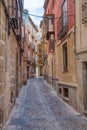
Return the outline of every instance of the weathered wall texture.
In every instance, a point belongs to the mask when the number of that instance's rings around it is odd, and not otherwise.
[[[76,44],[77,60],[77,73],[78,85],[78,89],[77,93],[78,97],[77,99],[78,103],[78,112],[79,110],[82,114],[83,113],[87,114],[86,112],[87,110],[87,95],[86,97],[87,93],[87,88],[86,90],[87,86],[87,64],[86,66],[87,62],[87,20],[84,24],[83,22],[82,18],[83,19],[82,11],[84,11],[84,18],[87,18],[87,14],[84,10],[84,4],[83,6],[82,0],[80,1],[76,0]],[[85,8],[86,9],[87,9],[87,5]],[[87,4],[85,3],[84,3],[85,5]]]
[[[8,17],[6,15],[5,8],[0,0],[0,126],[2,127],[7,120],[9,116],[11,110],[15,102],[16,96],[18,95],[20,88],[22,84],[21,72],[20,57],[20,50],[18,42],[16,38],[16,36],[13,30],[11,28],[10,33],[9,37],[8,35]]]
[[[61,39],[58,39],[58,31],[59,33],[58,23],[62,14],[62,10],[61,10],[63,3],[63,1],[61,0],[57,0],[53,1],[49,0],[47,6],[45,4],[45,14],[54,14],[54,23],[55,41],[55,48],[52,52],[48,53],[48,69],[49,67],[48,72],[48,77],[49,83],[53,84],[54,87],[57,92],[61,97],[63,99],[68,103],[74,107],[76,110],[77,108],[77,86],[76,63],[75,43],[75,29],[74,31],[75,23],[75,6],[74,1],[68,0],[67,1],[67,20],[68,18],[67,24],[68,28],[68,32],[61,37]],[[64,70],[63,65],[63,46],[66,42],[67,44],[67,52],[68,66],[66,71]],[[60,27],[62,23],[61,21],[60,25]],[[73,98],[73,94],[74,92],[74,96]]]

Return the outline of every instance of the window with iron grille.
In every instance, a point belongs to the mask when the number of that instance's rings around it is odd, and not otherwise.
[[[83,25],[85,23],[87,23],[87,0],[82,0],[82,21]]]
[[[48,14],[47,17],[47,30],[49,33],[53,33],[54,32],[54,28],[53,23],[54,25],[54,21],[53,18],[54,20],[54,15],[52,14]]]
[[[68,70],[68,59],[67,48],[67,44],[66,42],[63,46],[63,69],[64,71]]]
[[[68,30],[68,14],[67,16],[68,12],[67,14],[68,10],[67,5],[67,0],[63,0],[63,2],[61,8],[61,15],[58,21],[58,38],[60,39],[67,34]]]
[[[68,88],[63,88],[63,95],[65,98],[69,98],[69,92]]]
[[[63,22],[63,26],[67,26],[66,25],[68,21],[67,16],[67,0],[64,0],[63,4],[62,5],[62,16]]]

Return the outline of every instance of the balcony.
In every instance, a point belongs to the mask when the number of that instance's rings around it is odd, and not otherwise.
[[[11,20],[11,24],[14,29],[18,29],[18,21],[16,17],[12,16]]]
[[[18,28],[18,23],[17,18],[13,17],[15,18],[11,18],[11,16],[8,21],[8,35],[10,35],[10,29],[12,28],[14,30],[15,34]],[[16,30],[15,31],[15,29],[16,29]]]
[[[24,52],[24,44],[25,43],[21,42],[21,52]]]
[[[45,21],[46,23],[45,27],[46,25],[46,39],[49,40],[50,34],[54,34],[54,15],[52,14],[50,14],[45,17],[47,17],[47,21]]]
[[[49,45],[49,51],[53,51],[54,49],[54,45],[55,44],[51,43]]]
[[[8,9],[9,14],[8,27],[8,35],[10,35],[10,29],[12,28],[15,33],[15,35],[17,31],[19,26],[18,23],[18,15],[17,4],[17,0],[15,0],[15,2],[13,5],[12,0],[10,4],[9,2]]]
[[[30,57],[29,56],[27,61],[29,65],[30,64],[32,63],[32,58]]]
[[[31,45],[32,50],[34,51],[35,50],[35,46],[33,42]]]
[[[83,24],[87,23],[87,0],[83,0],[82,3],[82,22]]]
[[[28,40],[28,45],[29,49],[31,45],[32,44],[30,40]]]
[[[43,63],[43,58],[41,57],[39,57],[37,63],[42,66],[44,62]]]
[[[36,62],[35,58],[32,58],[32,64],[35,64]]]
[[[23,22],[21,25],[21,37],[24,41],[25,37],[25,26]]]
[[[55,34],[50,34],[49,41],[50,43],[54,44],[55,42]]]
[[[18,41],[21,42],[21,35],[19,34],[16,36]]]
[[[28,58],[27,62],[29,63],[27,64],[35,64],[36,63],[35,58],[31,57],[33,58],[29,57],[31,58]]]
[[[18,13],[17,6],[18,4],[16,0],[15,0],[13,4],[12,0],[10,4],[9,2],[8,8],[9,12],[10,23],[13,28],[14,29],[18,29]]]
[[[68,23],[67,12],[63,12],[61,16],[58,21],[58,39],[62,40],[61,39],[68,33]]]

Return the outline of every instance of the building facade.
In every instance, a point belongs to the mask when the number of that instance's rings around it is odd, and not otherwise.
[[[48,54],[48,43],[47,45],[48,41],[46,39],[46,28],[44,20],[42,20],[40,26],[40,27],[42,31],[42,36],[41,40],[42,46],[41,45],[42,51],[42,59],[43,65],[42,70],[42,74],[45,79],[48,79],[48,60],[47,62]]]
[[[7,120],[9,116],[11,110],[15,102],[17,96],[19,92],[22,85],[22,77],[21,79],[22,71],[22,51],[22,43],[23,45],[21,34],[21,29],[22,23],[20,23],[22,20],[22,13],[23,12],[19,11],[23,9],[23,5],[22,1],[18,0],[12,0],[14,1],[9,0],[7,1],[1,0],[0,3],[0,127],[2,128]]]
[[[37,47],[36,52],[36,77],[44,76],[43,75],[43,71],[42,73],[43,67],[43,61],[42,57],[43,51],[43,46],[42,42],[38,41],[37,44],[37,45],[36,49]]]
[[[48,71],[48,82],[54,86],[59,96],[65,101],[76,109],[77,109],[77,84],[76,65],[76,50],[75,29],[75,5],[74,1],[68,0],[49,0],[45,0],[44,6],[45,12],[44,10],[44,15],[45,19],[44,20],[47,26],[46,35],[46,37],[48,41],[48,57],[47,59],[49,68]]]
[[[82,1],[75,0],[76,4],[75,3],[76,7],[76,46],[77,62],[77,71],[78,87],[78,93],[77,91],[78,96],[77,100],[78,104],[78,111],[80,111],[82,113],[87,115],[87,41],[86,43],[87,35],[87,1],[85,0],[80,0]]]
[[[36,48],[35,46],[36,50],[35,49],[36,53],[36,77],[39,77],[43,75],[43,42],[42,35],[42,31],[41,27],[38,27],[37,39]]]
[[[28,18],[28,57],[29,71],[28,69],[29,73],[29,77],[32,78],[30,77],[35,77],[36,75],[36,59],[35,56],[36,58],[36,53],[35,48],[37,41],[37,36],[38,30],[36,26],[32,20],[30,16]]]
[[[29,34],[28,21],[28,10],[26,9],[24,9],[23,16],[23,26],[24,26],[23,30],[24,34],[23,32],[24,41],[23,44],[24,42],[23,47],[23,51],[22,49],[23,53],[23,56],[22,54],[23,58],[22,61],[23,59],[22,73],[23,71],[23,84],[25,85],[26,84],[28,79],[29,79],[29,73],[28,69],[29,71],[28,57],[28,52],[29,48],[28,50],[29,38]]]

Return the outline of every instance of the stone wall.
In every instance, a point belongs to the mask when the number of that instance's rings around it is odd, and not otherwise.
[[[22,85],[22,79],[21,74],[22,76],[21,68],[22,64],[20,64],[20,47],[16,38],[14,31],[11,28],[10,33],[9,37],[8,35],[8,18],[5,13],[5,10],[3,6],[1,0],[0,3],[0,127],[2,127],[4,125],[8,118],[11,110],[15,102],[16,96],[18,95],[20,88]]]
[[[6,55],[5,51],[6,47],[6,29],[5,31],[6,27],[6,23],[5,25],[6,21],[6,17],[4,13],[4,9],[1,3],[0,1],[0,126],[1,128],[4,123],[4,114],[5,116],[4,109],[4,99],[6,87],[6,77],[5,72],[6,64],[5,66],[6,60]]]

